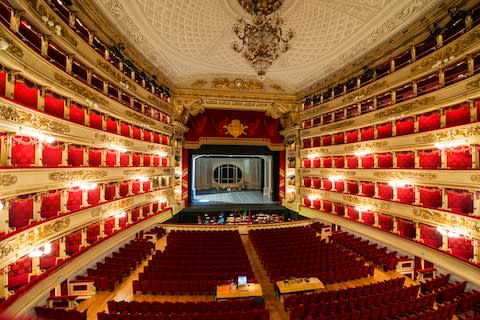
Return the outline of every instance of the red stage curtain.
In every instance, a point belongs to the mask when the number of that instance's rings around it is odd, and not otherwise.
[[[374,138],[374,127],[372,126],[364,128],[362,128],[360,129],[361,135],[361,141],[373,140]]]
[[[9,226],[18,229],[24,227],[30,224],[30,222],[33,218],[33,197],[27,197],[25,198],[17,198],[10,200],[9,215]]]
[[[438,208],[442,206],[442,193],[440,189],[434,188],[420,187],[419,189],[420,203],[425,207],[427,207]]]
[[[380,199],[385,200],[392,200],[393,196],[393,188],[387,183],[378,183],[377,185],[378,191],[378,195]]]
[[[452,190],[446,189],[447,201],[447,205],[449,209],[456,213],[469,214],[473,213],[474,210],[473,201],[474,196],[473,193],[460,190]]]
[[[332,182],[327,178],[322,178],[323,185],[323,189],[328,191],[332,189]]]
[[[345,212],[345,208],[344,205],[338,203],[334,203],[333,208],[333,213],[339,216],[344,216]],[[329,213],[331,210],[331,203],[330,205],[330,209]]]
[[[321,137],[322,142],[322,146],[328,146],[332,144],[332,136],[330,135],[326,135]]]
[[[38,89],[34,87],[29,87],[26,83],[17,80],[15,84],[14,91],[14,100],[28,107],[35,109],[37,108],[38,90]]]
[[[114,118],[110,117],[106,117],[106,131],[112,133],[117,134],[117,122]]]
[[[358,182],[353,180],[347,180],[347,192],[351,194],[358,194]]]
[[[130,137],[130,125],[129,125],[125,123],[121,123],[121,129],[120,131],[122,136]]]
[[[106,157],[105,162],[106,166],[112,166],[110,167],[116,166],[116,163],[117,151],[113,150],[107,150],[106,153]]]
[[[138,181],[133,181],[132,184],[132,193],[135,194],[139,194],[140,190],[140,182]]]
[[[152,136],[151,131],[150,131],[146,129],[144,129],[144,135],[143,140],[146,141],[151,142]]]
[[[419,132],[423,132],[428,131],[440,129],[440,112],[438,111],[435,111],[423,114],[418,117],[419,127]]]
[[[391,153],[379,153],[381,154],[377,154],[378,166],[380,168],[392,168],[393,166],[393,157]]]
[[[326,200],[322,200],[323,210],[324,212],[328,212],[328,213],[332,212],[332,205],[331,201]]]
[[[347,143],[351,143],[358,142],[358,130],[350,130],[352,131],[348,131],[346,135],[347,137]]]
[[[456,147],[458,148],[446,149],[447,165],[448,168],[457,169],[468,169],[472,167],[472,155],[470,147]]]
[[[414,122],[413,118],[407,118],[405,119],[404,119],[396,121],[396,136],[398,136],[410,134],[414,133]]]
[[[24,136],[14,136],[12,138],[11,161],[12,165],[17,166],[29,166],[35,164],[35,147],[38,142],[37,142],[35,138],[28,137]]]
[[[390,123],[381,124],[377,125],[377,139],[392,137],[392,123],[388,122]]]
[[[120,184],[120,188],[119,193],[122,198],[127,196],[128,194],[128,183],[126,182],[121,182]]]
[[[311,200],[306,196],[304,196],[304,206],[306,207],[310,207],[311,205]]]
[[[433,149],[431,150],[422,150],[418,151],[419,160],[419,164],[420,168],[425,169],[437,169],[441,167],[441,151],[437,149]]]
[[[130,154],[127,152],[123,152],[121,153],[120,154],[120,166],[129,166],[129,164]]]
[[[97,241],[100,234],[100,227],[99,223],[96,223],[89,225],[87,229],[87,241],[90,245],[91,244]]]
[[[143,166],[147,167],[151,165],[151,156],[147,154],[144,154],[143,157]]]
[[[98,187],[96,188],[87,192],[88,196],[88,203],[91,205],[96,205],[99,203],[100,199],[100,188]]]
[[[41,217],[47,219],[56,216],[60,211],[60,192],[56,191],[52,192],[50,192],[42,195],[41,206]]]
[[[71,103],[69,107],[69,120],[75,123],[84,125],[85,123],[85,110],[84,108],[73,103]]]
[[[303,187],[310,188],[311,184],[311,178],[307,177],[304,177],[303,179],[304,185],[305,186]]]
[[[415,164],[414,153],[412,152],[398,152],[396,153],[397,163],[397,168],[414,168]]]
[[[436,227],[423,224],[420,224],[420,236],[421,242],[431,247],[433,247],[439,249],[442,244],[442,236],[436,229]]]
[[[358,212],[355,208],[351,206],[347,206],[347,215],[348,219],[356,221],[358,221],[359,217],[359,213]]]
[[[314,158],[313,161],[313,167],[315,168],[319,168],[320,166],[321,158],[317,157],[318,158]]]
[[[76,211],[80,209],[82,202],[82,190],[78,189],[72,189],[68,191],[67,210],[72,211]]]
[[[334,135],[334,141],[336,145],[341,144],[345,143],[344,142],[344,133],[342,132],[340,133],[338,133]]]
[[[101,150],[99,149],[89,149],[88,153],[89,159],[89,166],[97,167],[101,165]]]
[[[106,201],[110,201],[114,199],[115,198],[115,194],[116,188],[115,184],[108,184],[104,186],[105,192],[105,199]]]
[[[401,219],[397,219],[397,229],[400,235],[407,238],[414,239],[416,235],[416,231],[414,222],[409,220]]]
[[[61,144],[44,144],[42,147],[42,162],[44,166],[56,167],[62,164],[62,149],[63,149]]]
[[[306,168],[310,168],[311,166],[311,162],[312,162],[310,158],[304,158],[303,161],[303,167]]]
[[[406,186],[404,187],[397,187],[397,195],[399,202],[403,203],[412,204],[415,200],[415,195],[413,186]]]
[[[71,166],[79,166],[83,165],[83,148],[72,145],[71,144],[68,148],[68,164]]]
[[[367,169],[373,168],[374,166],[374,156],[373,154],[369,154],[361,157],[362,168]]]
[[[388,231],[392,231],[393,227],[393,220],[391,216],[385,214],[379,213],[378,214],[378,221],[379,227],[381,230]]]
[[[335,168],[344,168],[345,164],[344,157],[342,156],[335,156],[337,157],[333,157],[334,165]]]
[[[323,168],[331,168],[332,166],[332,158],[330,157],[322,157]]]
[[[354,169],[358,167],[358,158],[355,156],[347,156],[347,167],[350,169]]]
[[[135,153],[132,156],[132,166],[140,166],[140,164],[141,154]]]
[[[90,127],[93,128],[97,129],[102,130],[102,120],[103,116],[99,113],[93,110],[91,110],[89,114],[90,123]]]
[[[64,108],[65,100],[46,93],[45,98],[45,112],[51,115],[56,116],[62,118],[64,118]]]
[[[449,127],[461,125],[470,123],[470,108],[468,103],[463,103],[458,105],[447,108],[446,108],[445,112],[446,120],[446,127]]]
[[[343,192],[344,190],[344,182],[343,180],[339,180],[334,182],[335,184],[335,188],[336,192]]]
[[[314,137],[312,141],[313,141],[313,143],[312,147],[320,147],[321,145],[321,138],[319,137]]]
[[[375,187],[373,182],[368,182],[362,181],[361,184],[361,192],[363,196],[369,197],[373,197],[375,194]]]
[[[313,188],[318,189],[320,189],[321,185],[321,178],[318,178],[316,177],[312,179],[313,183]]]
[[[364,211],[366,212],[362,212],[362,219],[364,224],[372,226],[372,224],[373,226],[375,221],[374,214],[372,211]]]

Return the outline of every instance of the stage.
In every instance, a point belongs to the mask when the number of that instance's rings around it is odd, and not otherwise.
[[[273,204],[277,202],[270,200],[263,195],[261,191],[245,191],[232,191],[210,192],[201,194],[197,194],[192,202],[193,206],[208,204],[208,205],[217,204],[233,204],[237,205],[248,204]]]

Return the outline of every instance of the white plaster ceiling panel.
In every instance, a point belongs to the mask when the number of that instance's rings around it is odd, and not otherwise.
[[[105,17],[125,38],[129,45],[135,46],[144,56],[158,66],[174,84],[184,86],[188,80],[205,79],[224,74],[230,76],[234,75],[244,79],[254,79],[256,75],[244,58],[230,47],[235,39],[232,27],[235,20],[239,15],[249,18],[248,14],[241,9],[236,0],[115,0],[95,1],[91,1]],[[295,35],[291,42],[290,50],[279,57],[267,72],[268,79],[294,91],[308,87],[349,63],[353,60],[387,40],[414,21],[418,20],[442,0],[286,0],[280,11],[286,22],[286,28],[294,29]]]

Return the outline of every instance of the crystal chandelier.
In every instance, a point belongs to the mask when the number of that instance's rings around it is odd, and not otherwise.
[[[267,70],[278,57],[289,49],[289,42],[294,35],[292,30],[282,30],[284,21],[276,11],[281,5],[283,1],[277,0],[239,0],[239,2],[244,8],[248,12],[253,15],[252,23],[250,24],[242,18],[237,19],[233,26],[233,31],[240,41],[235,41],[232,46],[237,53],[241,53],[247,60],[259,76],[264,76]]]

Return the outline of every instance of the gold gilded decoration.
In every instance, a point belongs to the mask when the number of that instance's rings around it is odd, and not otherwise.
[[[53,172],[49,174],[49,179],[53,181],[67,181],[86,180],[90,180],[102,178],[107,176],[107,171],[97,171],[79,170],[75,170],[73,171],[57,172]]]
[[[99,140],[101,142],[112,144],[114,144],[118,146],[132,147],[133,146],[133,142],[126,139],[122,139],[115,137],[110,136],[106,134],[103,134],[95,133],[95,139]]]
[[[152,120],[135,112],[128,110],[124,112],[128,117],[132,117],[131,118],[141,122],[148,125],[155,125],[155,122]]]
[[[263,90],[264,86],[262,82],[253,80],[247,80],[247,81],[240,79],[229,80],[225,78],[220,78],[212,80],[212,87],[218,89],[226,89],[249,90]]]
[[[471,236],[477,237],[480,232],[480,223],[478,223],[477,219],[464,217],[448,213],[443,213],[431,210],[423,209],[414,209],[413,212],[414,216],[426,220],[430,223],[434,223],[439,224],[446,227],[469,231]]]
[[[70,131],[70,127],[69,126],[58,121],[53,120],[43,117],[39,115],[33,114],[5,105],[1,105],[0,114],[0,118],[17,124],[22,125],[28,126],[36,129],[45,130],[57,133],[66,133]]]
[[[13,175],[9,174],[2,174],[4,175],[0,175],[0,186],[1,186],[5,187],[10,186],[16,183],[17,181],[17,177]]]
[[[414,101],[404,104],[389,108],[388,108],[377,113],[375,113],[375,118],[385,118],[389,116],[413,110],[419,108],[424,108],[425,106],[426,105],[431,103],[435,101],[435,97],[428,97],[423,99]]]
[[[21,48],[16,45],[15,45],[14,41],[12,41],[10,37],[8,37],[6,33],[1,29],[0,30],[0,37],[4,39],[8,44],[7,51],[8,52],[13,55],[19,58],[23,58],[24,53],[23,52]]]
[[[74,80],[69,79],[61,75],[62,74],[55,73],[54,78],[64,86],[68,88],[78,94],[92,101],[92,102],[101,104],[106,105],[108,104],[107,100],[98,96],[98,95],[93,93],[88,90],[82,85],[77,84]]]
[[[372,142],[357,144],[345,146],[344,149],[346,151],[354,151],[366,149],[370,149],[386,147],[388,144],[388,142],[384,141],[378,141],[376,142]]]
[[[388,83],[385,81],[381,81],[379,82],[375,82],[371,85],[364,88],[358,91],[356,90],[352,93],[343,98],[342,102],[350,102],[361,99],[368,96],[373,93],[377,90],[382,89],[387,87]]]
[[[284,89],[282,87],[277,84],[271,84],[270,87],[274,90],[278,91],[282,91],[283,93]]]
[[[356,175],[356,173],[355,171],[351,171],[333,170],[321,170],[318,172],[322,175],[328,175],[343,176],[347,176],[351,177]]]
[[[466,85],[466,89],[475,89],[480,87],[480,79],[478,79],[467,83]]]
[[[346,201],[357,204],[374,206],[375,207],[382,210],[388,210],[391,206],[387,203],[382,201],[366,198],[358,197],[350,195],[344,195],[343,198]]]
[[[122,73],[118,72],[116,68],[114,68],[111,64],[106,61],[101,59],[97,59],[97,65],[107,73],[118,82],[122,82],[127,85],[129,85],[129,89],[136,91],[136,90],[135,86],[130,85],[129,79],[122,74]]]
[[[479,137],[480,135],[480,127],[477,125],[470,127],[466,128],[452,129],[436,133],[427,134],[416,138],[415,142],[424,144],[425,143],[434,143],[444,141],[449,141],[462,138]]]
[[[305,120],[317,116],[317,115],[322,113],[329,108],[329,104],[327,103],[320,105],[323,107],[321,108],[314,107],[306,110],[302,110],[301,113],[301,120]]]
[[[129,176],[136,175],[146,175],[144,176],[152,175],[155,173],[155,169],[127,169],[129,170],[125,170],[122,172],[126,175],[131,175]]]
[[[68,42],[72,45],[76,47],[78,43],[77,42],[73,36],[67,31],[68,28],[61,27],[59,36],[61,36]],[[60,25],[58,21],[52,16],[54,15],[49,14],[46,8],[41,4],[38,9],[41,16],[43,16],[48,17],[49,21],[53,21],[53,25]],[[51,30],[54,30],[55,32],[59,32],[54,28],[51,28]],[[51,25],[46,25],[49,26]]]
[[[322,130],[322,132],[326,132],[335,130],[348,126],[352,125],[354,122],[354,120],[349,120],[347,121],[346,121],[335,123],[331,125],[326,126],[320,130]]]
[[[432,180],[437,178],[437,175],[433,173],[413,172],[374,172],[374,176],[383,179],[388,179],[409,180]]]
[[[67,229],[70,225],[70,218],[64,218],[62,219],[56,220],[49,223],[42,224],[35,228],[30,229],[13,236],[7,241],[3,241],[0,245],[0,260],[8,256],[8,255],[12,255],[17,253],[27,248],[38,244],[38,242],[47,240],[55,234]]]
[[[237,119],[233,119],[228,125],[224,125],[223,128],[227,129],[226,130],[225,134],[229,134],[236,138],[243,134],[246,135],[248,134],[244,131],[249,127],[244,125]]]
[[[197,80],[191,84],[191,87],[198,88],[205,86],[208,82],[205,80]]]
[[[469,178],[473,181],[476,182],[480,182],[480,175],[473,175]]]

